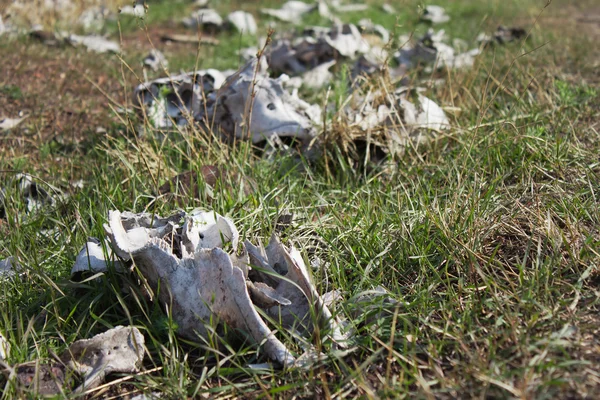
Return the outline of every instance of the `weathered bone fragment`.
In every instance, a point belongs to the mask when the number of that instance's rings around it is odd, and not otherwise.
[[[444,23],[449,21],[450,17],[446,13],[445,9],[442,7],[434,5],[430,5],[425,7],[423,14],[420,18],[424,21],[428,21],[434,24]]]
[[[71,275],[74,275],[78,273],[89,272],[95,273],[108,271],[110,265],[114,265],[115,271],[121,271],[125,269],[123,265],[117,258],[106,241],[103,245],[97,238],[89,238],[87,243],[83,247],[76,257],[75,263],[71,271]]]
[[[168,68],[168,62],[166,58],[163,53],[156,49],[152,49],[147,56],[143,59],[143,64],[151,68],[152,70],[157,71],[160,69],[164,69]]]
[[[392,14],[392,15],[397,13],[396,9],[390,4],[389,3],[385,3],[381,6],[382,8],[382,10],[388,14]]]
[[[452,69],[468,68],[472,67],[476,56],[480,54],[480,50],[476,48],[463,53],[457,54],[454,48],[445,43],[446,37],[444,30],[436,32],[430,29],[415,45],[407,44],[402,47],[395,55],[400,65],[410,68],[420,64],[432,64],[439,69],[444,67]]]
[[[366,4],[355,3],[353,4],[344,4],[339,0],[331,0],[330,4],[335,11],[339,13],[356,12],[360,12],[368,10],[369,6]]]
[[[130,15],[139,18],[143,18],[146,13],[146,7],[144,6],[145,0],[134,0],[133,5],[129,4],[122,6],[119,10],[119,14]]]
[[[214,116],[214,124],[221,129],[228,139],[235,137],[243,139],[250,139],[254,144],[273,136],[284,137],[293,137],[303,141],[310,139],[315,136],[316,132],[314,125],[320,119],[312,119],[317,112],[315,108],[290,95],[283,87],[280,80],[270,78],[265,74],[266,66],[264,60],[254,59],[245,65],[241,70],[230,76],[218,91],[214,102],[208,105],[205,119],[209,124]]]
[[[449,127],[449,122],[443,110],[434,102],[421,94],[420,90],[400,88],[390,94],[379,92],[370,92],[366,95],[355,94],[355,101],[350,104],[346,111],[352,137],[355,143],[366,143],[387,154],[401,154],[409,144],[418,145],[426,143],[440,131]],[[372,159],[379,159],[380,154]]]
[[[358,22],[358,26],[362,32],[379,35],[384,43],[388,43],[390,39],[390,35],[388,30],[381,25],[375,24],[369,19],[362,19]]]
[[[201,9],[192,13],[190,16],[183,19],[182,22],[185,27],[192,29],[196,29],[201,28],[207,32],[217,32],[221,30],[223,26],[223,21],[222,17],[218,13],[218,12],[212,9]]]
[[[518,40],[523,39],[527,36],[527,32],[525,29],[518,27],[507,27],[500,25],[492,35],[488,35],[484,33],[478,34],[477,41],[484,46],[492,46],[496,44],[502,45],[508,43]]]
[[[341,55],[352,59],[356,58],[359,54],[366,53],[369,49],[369,45],[362,36],[356,26],[352,24],[337,25],[326,35],[323,36],[324,40]]]
[[[245,273],[240,267],[235,265],[231,256],[218,247],[201,248],[205,245],[225,244],[209,229],[218,225],[219,216],[213,219],[208,229],[200,225],[198,228],[188,225],[179,239],[176,235],[168,235],[162,238],[153,236],[151,228],[127,230],[122,221],[121,214],[115,211],[109,214],[109,224],[105,228],[116,253],[128,254],[154,291],[160,286],[159,301],[171,305],[174,319],[178,322],[180,334],[191,339],[197,339],[197,335],[208,337],[207,324],[216,317],[230,327],[248,332],[255,342],[263,345],[266,352],[271,358],[285,365],[293,363],[294,359],[282,343],[277,339],[257,313],[252,304],[245,281]],[[231,232],[232,224],[225,222],[219,229],[219,236],[233,244],[237,241],[237,231]],[[181,258],[173,252],[178,248],[181,252]],[[198,219],[207,219],[206,215],[200,214]],[[189,252],[196,245],[194,253]]]
[[[238,32],[253,35],[257,33],[258,29],[257,24],[252,14],[242,11],[234,11],[228,15],[226,19],[228,24],[236,29]]]
[[[209,69],[158,79],[138,85],[134,91],[134,98],[138,105],[155,128],[165,129],[175,126],[183,126],[194,120],[194,116],[200,113],[203,106],[204,99],[217,89],[225,81],[225,77],[220,71]]]
[[[70,34],[68,35],[63,35],[66,41],[71,44],[75,46],[81,46],[86,47],[88,51],[91,51],[99,53],[108,53],[106,52],[118,53],[121,51],[118,43],[114,41],[109,40],[101,36],[95,35],[84,36],[80,35]]]
[[[339,323],[332,315],[310,281],[309,273],[299,252],[295,248],[288,249],[278,240],[276,236],[272,236],[269,245],[262,251],[247,241],[245,243],[253,268],[249,279],[254,279],[251,292],[254,297],[262,306],[270,317],[281,322],[284,327],[305,333],[313,331],[312,311],[318,316],[318,323],[330,333],[333,340],[340,346],[344,346],[344,339],[340,329]]]
[[[313,69],[306,72],[302,75],[302,79],[303,85],[309,88],[314,89],[318,89],[323,87],[327,85],[333,78],[333,73],[329,72],[330,68],[336,64],[336,60],[333,60],[322,64]]]
[[[0,131],[7,131],[16,128],[21,122],[27,118],[27,114],[26,116],[18,118],[10,118],[8,117],[4,118],[0,118]]]
[[[10,186],[15,189],[17,193],[26,204],[28,212],[34,212],[46,207],[54,206],[59,201],[65,198],[65,194],[59,189],[51,185],[46,183],[42,185],[34,181],[34,179],[31,175],[19,173],[12,180]],[[8,192],[8,188],[0,189],[0,215],[5,212],[5,203]]]
[[[341,57],[353,59],[370,51],[370,44],[364,39],[355,25],[349,24],[342,25],[338,24],[332,28],[316,27],[309,27],[304,29],[303,36],[293,41],[281,39],[274,42],[267,55],[270,69],[275,72],[293,75],[302,74],[326,63],[337,60]]]
[[[127,373],[138,373],[145,354],[144,337],[136,327],[128,327],[118,326],[90,339],[84,339],[74,342],[61,357],[63,362],[72,370],[83,376],[84,382],[76,391],[93,388],[102,383],[107,375],[114,372]]]
[[[314,4],[308,4],[301,1],[289,1],[284,3],[280,9],[272,9],[264,8],[260,10],[261,13],[278,19],[285,22],[294,22],[298,23],[302,16],[318,9],[318,5]]]
[[[404,120],[405,125],[412,131],[421,132],[424,130],[441,131],[450,127],[449,121],[441,107],[430,99],[422,95],[419,90],[411,90],[407,88],[400,88],[396,90],[395,95],[403,112]]]
[[[5,360],[9,355],[10,349],[10,345],[0,331],[0,361]]]

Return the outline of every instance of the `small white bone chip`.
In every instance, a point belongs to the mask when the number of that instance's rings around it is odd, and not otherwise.
[[[19,118],[0,118],[0,131],[7,131],[13,129],[19,125],[23,120],[27,118],[27,116]]]
[[[0,260],[0,278],[10,277],[15,275],[15,268],[17,264],[12,256],[5,259]]]
[[[0,335],[0,361],[4,360],[9,356],[10,346],[10,345],[1,332]]]
[[[437,24],[447,22],[451,19],[446,13],[445,9],[443,7],[434,5],[430,5],[425,7],[423,15],[421,17],[422,20],[432,22],[430,23]]]
[[[213,31],[218,31],[222,28],[223,24],[223,19],[218,13],[218,12],[212,9],[200,9],[191,14],[190,16],[183,19],[182,22],[185,27],[192,29],[196,29],[200,27],[206,29]]]
[[[318,10],[318,5],[314,4],[308,4],[304,2],[300,1],[289,1],[284,3],[280,9],[261,9],[261,13],[278,19],[285,22],[299,22],[302,16],[313,11]]]
[[[62,361],[66,363],[69,368],[83,376],[84,382],[76,391],[93,388],[102,383],[107,375],[111,373],[138,373],[145,354],[144,337],[137,328],[118,326],[105,332],[88,339],[79,340],[73,343],[62,355]]]
[[[68,42],[75,46],[81,46],[85,47],[90,51],[101,53],[108,53],[106,52],[119,53],[120,51],[120,47],[118,43],[114,41],[109,40],[101,36],[95,35],[84,36],[71,34],[66,37],[67,42]]]
[[[87,242],[77,256],[71,271],[71,275],[82,272],[91,272],[95,273],[108,271],[111,262],[114,266],[116,271],[121,271],[124,269],[122,263],[117,259],[109,245],[105,242],[103,246],[99,239],[93,238],[89,238]]]
[[[148,55],[144,58],[143,63],[145,65],[152,69],[152,70],[157,71],[162,68],[162,69],[166,69],[168,66],[168,62],[166,58],[163,53],[156,49],[151,49]]]
[[[242,11],[234,11],[227,16],[227,23],[234,28],[239,32],[252,35],[254,35],[258,32],[257,24],[252,14]]]

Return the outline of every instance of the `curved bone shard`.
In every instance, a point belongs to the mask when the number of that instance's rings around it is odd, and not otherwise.
[[[228,24],[234,27],[238,32],[253,35],[257,33],[258,29],[257,24],[252,14],[244,11],[234,11],[227,16],[227,20]]]
[[[315,312],[320,323],[328,328],[334,341],[338,346],[343,347],[345,338],[342,333],[338,322],[327,308],[311,282],[308,271],[300,253],[294,248],[288,249],[273,235],[269,244],[265,249],[268,260],[256,249],[251,250],[248,245],[251,260],[258,261],[258,265],[264,267],[268,265],[269,274],[263,274],[258,277],[269,275],[270,282],[276,282],[272,286],[277,297],[289,300],[290,304],[280,304],[266,308],[265,312],[273,318],[280,321],[284,327],[298,329],[302,331],[312,331],[311,310]],[[285,276],[279,275],[277,271],[285,272]]]
[[[62,357],[63,362],[67,363],[68,367],[84,376],[84,382],[76,391],[97,387],[108,374],[115,372],[128,373],[138,373],[145,353],[144,344],[144,337],[137,328],[118,326],[90,339],[79,340],[72,344]]]
[[[114,265],[116,271],[121,271],[125,269],[121,262],[117,260],[111,248],[105,242],[104,247],[97,238],[89,238],[87,242],[77,256],[71,271],[71,275],[81,272],[93,272],[95,273],[108,271],[110,263]]]

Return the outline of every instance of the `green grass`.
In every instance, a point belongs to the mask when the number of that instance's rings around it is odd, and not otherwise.
[[[600,88],[576,75],[592,72],[585,45],[557,31],[545,31],[542,24],[526,44],[517,43],[487,51],[472,70],[427,74],[412,71],[411,79],[446,78],[444,83],[425,92],[440,105],[458,108],[449,132],[421,149],[409,149],[391,163],[364,167],[334,147],[327,149],[327,159],[300,165],[293,156],[272,162],[259,158],[249,144],[211,144],[197,131],[171,134],[166,140],[136,136],[132,126],[112,121],[106,134],[89,133],[84,144],[71,148],[47,142],[10,148],[0,142],[0,187],[8,188],[0,230],[0,259],[13,255],[23,267],[23,275],[0,283],[0,331],[12,345],[8,366],[38,359],[49,360],[77,339],[86,338],[114,326],[131,324],[141,328],[148,350],[143,369],[155,371],[130,377],[125,383],[114,385],[132,393],[160,391],[165,398],[205,397],[316,398],[347,397],[374,398],[595,398],[598,394],[598,278],[600,217],[598,203],[600,175],[598,130]],[[212,198],[189,199],[184,208],[205,207],[232,218],[244,239],[267,242],[281,213],[294,212],[295,224],[284,232],[283,242],[298,245],[306,258],[319,257],[322,267],[313,273],[319,293],[339,289],[343,299],[333,307],[353,330],[352,353],[342,355],[325,345],[326,359],[308,370],[253,371],[247,365],[266,361],[251,342],[214,338],[210,345],[183,340],[175,334],[176,326],[160,304],[145,300],[132,275],[110,272],[81,284],[70,280],[70,270],[76,255],[89,236],[101,237],[109,210],[152,211],[166,216],[179,206],[164,198],[153,199],[159,185],[177,173],[215,163],[257,184],[251,194],[221,185]],[[544,5],[537,1],[441,2],[453,19],[442,26],[450,36],[473,41],[478,32],[538,15]],[[253,44],[255,39],[223,33],[219,47],[174,54],[170,70],[201,68],[236,68],[238,48]],[[15,171],[27,172],[68,192],[70,196],[55,206],[30,214],[10,183]],[[366,17],[389,27],[398,21],[398,32],[424,32],[427,26],[417,23],[419,2],[411,1],[399,6],[399,17],[383,14],[376,5],[368,13],[343,15],[344,20],[353,22]],[[165,3],[150,3],[149,28],[182,14]],[[359,303],[356,296],[382,285],[397,305]],[[347,84],[337,81],[328,100],[341,104],[347,95]],[[29,397],[4,378],[2,398]],[[103,72],[119,80],[122,76],[118,61],[102,63]],[[255,12],[256,5],[226,0],[217,6],[221,12],[238,5]],[[22,95],[19,87],[3,84],[0,93],[14,99]],[[280,336],[293,351],[301,353],[300,346],[281,332]],[[323,103],[324,91],[309,94],[312,101]],[[77,178],[85,180],[82,190],[68,185]],[[124,59],[142,76],[131,54]],[[139,28],[122,26],[125,35]],[[164,9],[164,20],[151,13]],[[544,13],[559,12],[553,3]],[[306,24],[321,22],[310,17]]]

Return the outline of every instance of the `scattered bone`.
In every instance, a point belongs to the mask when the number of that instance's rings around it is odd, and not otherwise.
[[[195,116],[200,114],[205,97],[209,97],[214,91],[222,85],[226,77],[219,71],[213,69],[197,71],[159,79],[141,84],[134,90],[134,99],[143,111],[145,115],[155,128],[164,129],[176,126],[184,126],[193,121]]]
[[[497,29],[491,36],[484,33],[479,34],[476,40],[480,43],[485,46],[491,46],[495,44],[500,44],[500,45],[523,39],[528,35],[525,29],[518,27],[506,27],[501,25]]]
[[[17,194],[27,205],[27,212],[35,212],[46,206],[53,206],[60,200],[64,199],[65,197],[61,190],[51,185],[46,183],[43,185],[36,183],[30,174],[15,174],[9,187],[16,189]],[[9,189],[5,188],[0,190],[0,214],[4,212],[6,197],[8,190]]]
[[[10,347],[10,345],[0,331],[0,361],[2,361],[9,357]],[[2,261],[0,261],[0,271],[2,271],[2,269],[1,265]],[[1,276],[2,272],[0,272]]]
[[[128,327],[118,326],[90,339],[79,340],[72,344],[61,357],[63,361],[72,370],[83,376],[85,382],[75,391],[79,392],[96,387],[102,383],[107,375],[111,373],[135,373],[139,372],[145,351],[144,344],[144,337],[136,327]]]
[[[357,27],[351,24],[347,24],[335,27],[330,31],[328,35],[323,36],[326,42],[337,51],[340,55],[354,59],[358,54],[367,52],[370,49],[368,44],[361,35]]]
[[[448,22],[450,18],[446,13],[445,9],[442,7],[434,5],[430,5],[425,7],[423,14],[421,17],[422,20],[432,22],[430,23],[436,24]]]
[[[207,326],[212,320],[219,333],[223,324],[247,332],[254,341],[262,346],[269,357],[284,365],[290,365],[295,361],[290,352],[274,335],[253,306],[262,307],[268,315],[288,329],[310,336],[316,323],[340,346],[344,345],[338,322],[332,316],[310,281],[307,269],[298,251],[285,248],[275,236],[264,250],[245,242],[241,256],[236,254],[239,237],[236,228],[229,220],[213,212],[196,211],[189,214],[179,213],[167,218],[153,217],[147,214],[129,214],[112,211],[105,229],[115,252],[121,256],[129,258],[145,279],[152,294],[159,286],[158,301],[171,305],[173,318],[177,322],[180,334],[192,340],[209,335]],[[228,255],[224,249],[231,246],[233,253]],[[310,318],[315,314],[319,317],[315,322]]]
[[[366,4],[344,4],[339,0],[332,0],[330,3],[332,8],[337,12],[339,13],[356,12],[360,12],[368,10],[369,6]]]
[[[118,43],[107,39],[101,36],[94,35],[86,36],[71,34],[65,36],[65,40],[69,43],[75,46],[82,46],[86,47],[90,51],[101,53],[105,53],[109,52],[118,53],[120,52],[120,47]]]
[[[0,261],[0,278],[5,278],[10,277],[15,275],[15,270],[18,265],[16,261],[14,259],[12,256],[5,259],[1,260]]]
[[[432,64],[438,68],[447,68],[454,69],[469,68],[473,66],[476,56],[480,54],[480,50],[476,48],[463,53],[457,54],[454,48],[445,43],[446,37],[444,30],[436,32],[430,29],[414,46],[407,42],[395,55],[400,65],[410,68],[420,64]]]
[[[383,26],[378,24],[374,24],[371,19],[361,19],[358,24],[359,28],[364,32],[379,35],[384,43],[388,43],[390,39],[390,35],[388,30],[383,27]]]
[[[443,110],[435,103],[421,94],[419,90],[401,88],[388,95],[378,92],[371,92],[363,98],[357,95],[359,101],[346,110],[354,143],[368,143],[383,152],[391,155],[403,153],[408,145],[412,144],[416,146],[427,143],[436,133],[449,127],[449,122]]]
[[[86,272],[91,272],[96,273],[108,271],[110,265],[114,265],[115,271],[123,271],[124,267],[114,254],[108,243],[101,243],[97,238],[89,238],[87,243],[83,247],[76,257],[75,263],[71,271],[71,275]]]
[[[195,29],[202,28],[206,32],[217,32],[221,30],[223,25],[223,20],[221,16],[215,10],[211,9],[200,9],[191,14],[190,16],[183,19],[182,22],[184,26],[191,29]]]
[[[151,68],[152,70],[157,71],[160,69],[168,69],[168,62],[166,58],[163,53],[156,49],[151,49],[149,54],[143,59],[143,64]]]
[[[293,96],[283,89],[282,81],[266,77],[266,66],[263,59],[259,68],[259,59],[254,59],[245,65],[240,71],[229,77],[218,91],[215,102],[207,105],[206,121],[210,122],[214,115],[214,124],[219,127],[228,139],[236,138],[250,139],[254,144],[274,136],[283,137],[293,137],[303,141],[313,138],[316,133],[315,124],[320,122],[320,107],[312,106]]]
[[[318,6],[314,4],[308,4],[301,1],[289,1],[284,3],[280,9],[270,9],[264,8],[260,10],[261,13],[278,19],[285,22],[294,22],[299,23],[302,16],[313,11],[318,10]]]
[[[238,32],[252,35],[256,35],[258,31],[257,24],[252,14],[242,11],[234,11],[227,16],[227,23],[235,28]]]
[[[388,3],[384,3],[382,6],[382,10],[387,13],[390,14],[396,14],[397,12],[395,8],[390,4]]]
[[[449,122],[443,110],[434,102],[430,99],[422,95],[419,90],[413,90],[406,88],[398,88],[395,93],[399,102],[400,107],[403,111],[404,121],[405,125],[413,131],[422,132],[425,130],[441,131],[450,127]]]
[[[126,5],[122,6],[119,10],[120,14],[126,15],[130,15],[139,18],[143,18],[147,11],[144,5],[144,0],[135,0],[133,5]]]
[[[192,44],[198,44],[217,45],[219,44],[219,40],[212,37],[206,36],[191,35],[181,34],[165,34],[161,36],[161,40],[165,42],[187,43]]]
[[[0,121],[0,131],[7,131],[15,128],[24,120],[29,116],[27,114],[26,116],[18,118],[1,118]]]
[[[313,27],[305,28],[304,36],[292,42],[284,39],[276,41],[271,47],[267,56],[271,70],[276,72],[297,75],[340,57],[347,57],[353,59],[360,55],[369,51],[370,46],[361,35],[357,27],[350,24],[337,25],[332,28]]]
[[[263,252],[246,240],[245,244],[252,264],[261,269],[254,269],[254,286],[261,289],[261,301],[265,301],[264,297],[268,298],[267,303],[272,305],[264,307],[267,314],[276,320],[280,321],[285,328],[297,330],[302,333],[312,332],[314,328],[311,318],[311,309],[317,315],[319,323],[338,345],[343,346],[344,339],[338,321],[334,319],[310,281],[309,273],[299,252],[295,248],[287,249],[283,244],[273,235],[270,242]]]
[[[333,60],[328,62],[324,63],[309,71],[305,72],[302,76],[302,81],[303,85],[309,88],[313,89],[317,89],[321,88],[325,86],[331,82],[333,78],[333,74],[329,71],[332,66],[336,64],[336,60]]]

